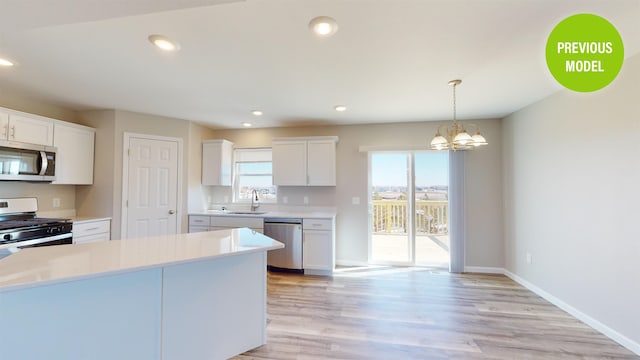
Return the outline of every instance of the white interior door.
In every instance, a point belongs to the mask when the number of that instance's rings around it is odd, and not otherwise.
[[[161,235],[176,234],[178,227],[178,195],[179,141],[132,137],[129,137],[128,148],[127,200],[125,204],[127,214],[126,219],[126,235],[122,238],[132,238]]]

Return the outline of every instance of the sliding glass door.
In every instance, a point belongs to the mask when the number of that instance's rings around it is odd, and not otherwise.
[[[370,209],[372,210],[370,222],[372,226],[371,232],[370,261],[374,263],[410,263],[412,256],[412,245],[410,239],[409,207],[410,191],[409,181],[410,159],[407,153],[372,153],[370,164],[371,181],[370,196]]]
[[[370,257],[370,262],[376,264],[417,265],[448,267],[449,260],[448,213],[448,152],[424,152],[374,152],[370,153]]]

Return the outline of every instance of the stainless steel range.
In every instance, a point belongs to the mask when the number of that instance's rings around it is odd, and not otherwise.
[[[40,218],[36,216],[37,206],[37,198],[14,198],[12,199],[0,199],[0,249],[36,247],[43,246],[66,244],[72,244],[72,221],[69,219],[45,218]]]

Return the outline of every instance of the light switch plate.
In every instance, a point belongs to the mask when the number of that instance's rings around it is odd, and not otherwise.
[[[303,203],[305,204],[309,204],[309,198],[308,196],[304,196],[303,199]]]
[[[360,203],[360,198],[358,197],[352,197],[352,204],[355,205],[359,205]]]

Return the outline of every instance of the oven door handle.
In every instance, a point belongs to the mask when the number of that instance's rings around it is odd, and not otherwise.
[[[14,248],[15,247],[20,248],[27,246],[35,245],[52,241],[64,239],[72,237],[72,233],[64,233],[66,234],[61,234],[44,238],[33,239],[24,241],[17,242],[12,244]]]
[[[46,172],[48,165],[47,155],[45,151],[40,151],[41,163],[41,169],[39,173],[40,176],[44,176],[46,173]]]

